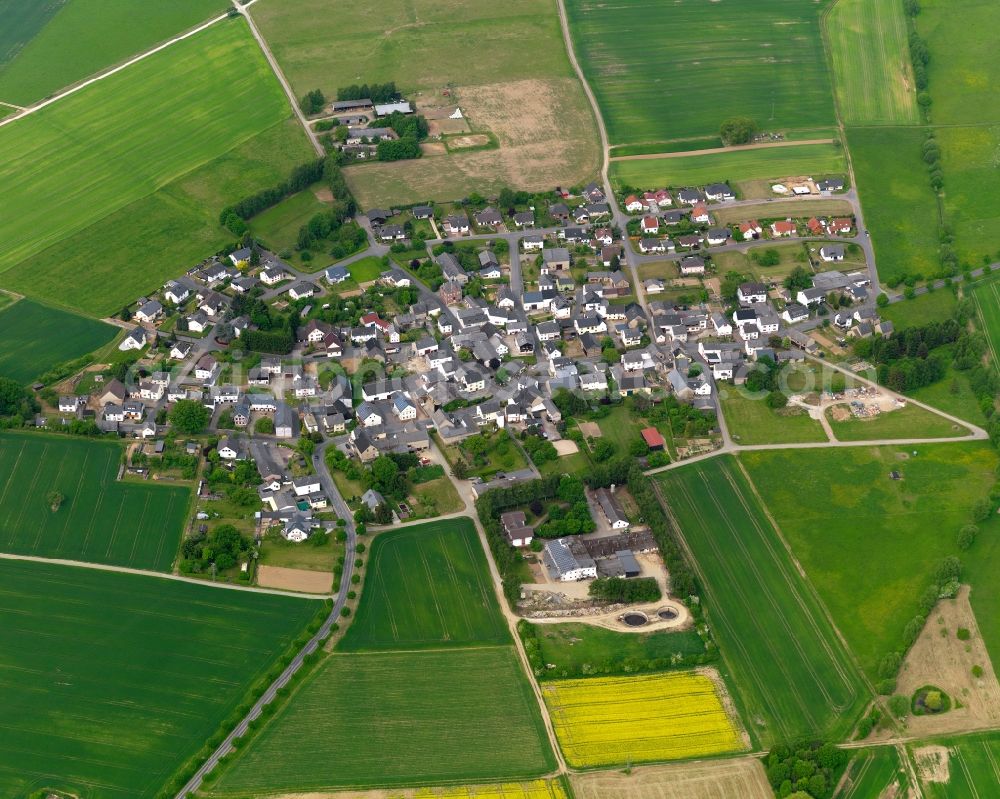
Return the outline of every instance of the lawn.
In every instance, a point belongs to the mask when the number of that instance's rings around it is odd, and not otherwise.
[[[967,372],[957,370],[949,363],[943,378],[925,387],[906,393],[911,397],[971,423],[981,426],[985,425],[986,419],[979,402],[972,390]]]
[[[571,0],[566,5],[576,54],[601,108],[612,144],[632,144],[718,134],[720,123],[728,116],[750,116],[766,131],[827,126],[834,123],[833,93],[818,22],[826,3],[802,3],[795,0],[741,0],[720,5],[696,0],[679,0],[668,5],[648,0],[618,6],[593,0]]]
[[[347,268],[350,273],[353,280],[358,284],[362,284],[375,281],[383,271],[386,271],[389,267],[385,266],[381,258],[371,256],[367,256],[348,265]]]
[[[923,795],[926,799],[978,799],[992,795],[1000,781],[1000,737],[995,732],[931,742],[948,748],[948,780],[944,782],[922,781]],[[909,747],[908,753],[915,761],[914,750],[922,746],[917,742]]]
[[[312,541],[297,543],[288,541],[279,534],[269,534],[265,537],[259,550],[259,564],[287,568],[326,572],[332,572],[337,557],[344,554],[344,545],[336,540],[336,533],[332,532],[325,536],[323,545],[314,545]]]
[[[315,671],[253,741],[240,749],[211,791],[211,796],[235,796],[329,790],[333,788],[440,784],[540,776],[556,767],[534,696],[512,647],[486,647],[464,650],[333,655]]]
[[[861,441],[885,439],[930,438],[948,438],[968,435],[969,431],[945,418],[912,404],[908,404],[905,408],[882,413],[872,418],[862,419],[854,417],[841,421],[835,421],[832,417],[832,408],[826,411],[828,420],[835,437],[840,441]]]
[[[411,490],[411,495],[416,503],[414,511],[418,514],[417,518],[432,518],[436,516],[454,513],[463,509],[465,505],[459,496],[450,478],[443,476],[414,486]]]
[[[303,133],[285,124],[290,112],[286,99],[242,21],[231,21],[214,27],[31,116],[0,129],[0,182],[9,187],[6,198],[10,213],[0,219],[0,236],[8,245],[0,259],[0,282],[23,292],[98,315],[111,313],[219,248],[232,237],[218,228],[217,216],[224,199],[232,201],[285,177],[291,166],[310,157]],[[38,168],[39,152],[46,152],[44,171]]]
[[[117,482],[116,478],[123,451],[118,443],[77,439],[54,434],[1,433],[0,444],[0,550],[11,553],[85,561],[164,571],[172,565],[192,495],[189,489],[162,485]],[[57,490],[63,497],[55,513],[51,509],[48,494]]]
[[[743,181],[780,178],[803,175],[818,176],[828,174],[845,175],[846,167],[843,149],[832,144],[813,144],[796,146],[742,150],[727,153],[619,160],[611,162],[611,177],[615,185],[644,189],[656,187],[683,187],[722,181],[738,184]]]
[[[254,234],[266,247],[275,252],[288,248],[292,248],[296,245],[299,229],[306,224],[312,217],[329,209],[329,204],[320,201],[316,196],[314,187],[295,194],[252,218],[250,226]]]
[[[866,223],[872,237],[877,259],[880,281],[890,283],[912,273],[928,277],[938,272],[939,220],[936,197],[930,186],[926,169],[921,156],[925,135],[923,127],[848,128],[847,136]]]
[[[675,655],[690,656],[704,653],[705,645],[695,630],[654,632],[645,634],[621,633],[587,624],[575,623],[533,624],[543,663],[554,664],[555,668],[546,670],[538,679],[548,680],[580,675],[588,672],[599,674],[607,672],[664,670],[660,667],[654,668],[650,661],[668,660]]]
[[[497,602],[485,555],[471,520],[463,518],[412,526],[378,535],[372,544],[368,574],[357,614],[338,648],[346,651],[453,647],[479,643],[508,643],[510,635]]]
[[[204,21],[224,10],[217,0],[174,0],[164,3],[145,3],[140,0],[73,0],[67,3],[37,3],[41,6],[59,6],[59,11],[35,34],[6,66],[0,67],[0,99],[22,105],[28,105],[54,93],[59,89],[125,60]]]
[[[658,478],[663,497],[679,526],[699,572],[708,615],[747,717],[754,721],[750,731],[764,744],[810,736],[838,738],[850,729],[869,699],[854,661],[838,637],[813,589],[799,572],[736,460],[730,456],[722,456],[663,474]],[[793,474],[782,469],[781,480],[791,481]],[[800,508],[805,493],[796,493]]]
[[[707,675],[688,671],[665,674],[568,680],[542,683],[541,688],[560,746],[569,765],[576,768],[619,765],[692,758],[740,751],[746,748],[737,721],[727,713],[715,682]]]
[[[722,409],[732,438],[740,444],[757,444],[826,441],[827,437],[819,421],[811,418],[803,408],[789,407],[777,410],[768,407],[763,397],[750,397],[739,387],[727,387],[720,393]]]
[[[636,440],[641,440],[641,430],[650,425],[635,417],[630,409],[623,405],[619,405],[611,410],[608,415],[595,420],[600,428],[602,435],[600,440],[605,440],[615,445],[618,455],[624,455],[629,452],[629,448]]]
[[[986,442],[957,442],[903,447],[855,447],[744,453],[740,456],[761,496],[866,672],[874,679],[879,659],[900,647],[904,628],[917,612],[919,595],[929,586],[938,561],[955,552],[957,531],[971,520],[971,507],[991,489],[998,460],[996,451]],[[903,476],[899,481],[890,480],[889,473],[895,470]],[[988,561],[994,574],[997,560]],[[996,595],[992,588],[983,588],[984,593]],[[973,590],[973,605],[979,591]]]
[[[28,383],[58,364],[78,358],[99,348],[111,341],[118,334],[118,328],[75,314],[45,306],[28,299],[24,299],[0,311],[0,339],[3,343],[0,353],[0,376],[8,377],[23,383]]]
[[[846,125],[882,124],[917,124],[920,118],[909,55],[907,24],[902,2],[898,0],[841,0],[834,5],[825,21],[826,34],[830,45],[840,116]]]
[[[924,325],[933,322],[943,322],[954,315],[958,303],[954,291],[940,289],[893,303],[879,310],[879,315],[892,321],[897,330],[902,330],[908,327]]]
[[[154,578],[39,563],[0,561],[0,616],[0,671],[4,693],[4,722],[0,731],[0,796],[25,797],[43,787],[67,795],[123,799],[152,799],[184,761],[192,757],[303,629],[321,604],[311,601],[207,587]]]
[[[460,459],[465,460],[469,465],[469,474],[486,480],[491,478],[500,472],[511,472],[527,468],[526,458],[505,428],[491,433],[479,433],[479,438],[471,437],[476,446],[486,446],[484,450],[474,452],[469,438],[456,445],[451,445],[443,449],[452,465]],[[487,441],[485,445],[478,444],[483,439]]]

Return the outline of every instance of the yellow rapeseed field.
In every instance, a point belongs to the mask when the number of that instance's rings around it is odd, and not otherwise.
[[[746,747],[739,730],[725,709],[715,685],[709,677],[693,672],[680,672],[629,677],[565,680],[541,685],[565,759],[575,768],[691,758],[741,750]]]
[[[425,789],[419,789],[413,795],[413,799],[568,799],[561,784],[541,779],[527,782]]]

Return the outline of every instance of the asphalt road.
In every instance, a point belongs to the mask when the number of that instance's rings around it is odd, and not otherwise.
[[[333,609],[320,628],[280,675],[266,690],[249,711],[176,796],[176,799],[185,799],[199,788],[205,776],[216,767],[221,759],[233,749],[233,742],[245,734],[251,722],[260,716],[265,706],[275,699],[277,692],[289,682],[302,666],[306,656],[316,651],[329,636],[333,624],[340,620],[340,613],[345,604],[353,571],[352,567],[344,569]],[[347,534],[345,564],[352,565],[356,556],[356,531],[354,521],[327,468],[323,454],[330,441],[317,446],[314,456],[314,465],[325,491],[338,515],[347,521],[346,530]]]

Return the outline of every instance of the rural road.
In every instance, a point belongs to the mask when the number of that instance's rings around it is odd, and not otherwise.
[[[336,488],[322,455],[330,441],[317,445],[315,465],[322,484],[338,514],[347,521],[346,532],[345,568],[342,574],[339,590],[332,610],[319,629],[304,647],[296,654],[291,662],[255,703],[251,709],[178,793],[175,799],[185,799],[198,790],[205,776],[215,768],[221,759],[234,749],[233,742],[245,735],[251,722],[260,716],[265,706],[274,700],[279,690],[285,686],[302,667],[305,657],[315,652],[330,635],[332,627],[341,617],[341,611],[346,603],[356,552],[357,537],[353,516],[349,513],[346,504]]]
[[[611,156],[610,161],[651,160],[728,153],[751,150],[767,149],[822,144],[831,144],[834,140],[829,138],[789,141],[764,142],[753,144],[710,148],[693,151],[684,151],[618,156]]]

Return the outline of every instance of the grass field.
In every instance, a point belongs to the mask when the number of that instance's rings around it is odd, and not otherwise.
[[[43,3],[32,0],[0,0],[0,19],[4,19],[4,25],[0,32],[0,71],[45,27],[62,4],[61,0],[47,0]]]
[[[612,144],[630,144],[715,135],[725,117],[743,115],[753,117],[764,130],[829,126],[834,122],[832,89],[820,33],[819,16],[825,4],[777,0],[742,1],[725,4],[708,4],[694,0],[679,0],[668,7],[650,0],[620,6],[589,0],[569,0],[567,10],[576,53],[601,108]]]
[[[347,787],[442,784],[540,776],[556,766],[547,745],[539,710],[512,647],[485,647],[463,650],[333,655],[308,679],[253,743],[240,751],[218,781],[211,795],[243,797],[252,793],[308,791]]]
[[[956,238],[955,249],[962,263],[977,267],[983,265],[984,260],[996,261],[1000,246],[1000,172],[997,155],[1000,150],[1000,125],[993,124],[970,127],[940,127],[936,133],[941,150],[945,182],[944,206],[947,218],[954,230]]]
[[[874,678],[880,657],[899,648],[904,627],[917,612],[918,599],[929,584],[940,559],[956,552],[956,535],[961,526],[971,521],[971,508],[992,487],[999,458],[987,442],[954,442],[904,447],[832,448],[745,453],[740,456],[767,506],[864,669]],[[896,482],[888,477],[891,470],[898,470],[903,478]],[[995,571],[997,560],[983,559]],[[979,591],[972,591],[974,605]]]
[[[0,307],[0,341],[4,342],[0,350],[0,376],[11,378],[26,384],[58,364],[80,357],[101,347],[113,339],[118,332],[117,328],[82,316],[49,307],[24,299],[8,307]]]
[[[949,364],[942,379],[928,386],[906,393],[911,397],[973,424],[981,426],[985,425],[986,419],[979,401],[972,390],[967,372],[956,370]]]
[[[852,128],[846,131],[866,223],[871,234],[876,253],[880,280],[886,283],[911,273],[930,277],[938,271],[939,221],[936,197],[931,189],[921,154],[925,133],[923,128],[888,127],[884,128]]]
[[[387,270],[381,259],[373,256],[368,256],[352,263],[347,267],[353,280],[360,284],[366,283],[376,280],[381,272]]]
[[[67,86],[139,53],[221,12],[223,7],[215,0],[175,0],[171,2],[149,4],[136,0],[73,0],[62,5],[54,17],[32,37],[14,59],[0,68],[0,99],[22,105],[31,104]]]
[[[717,686],[710,677],[691,671],[666,674],[569,680],[543,683],[541,687],[562,750],[568,764],[575,767],[606,766],[691,758],[739,751],[745,748],[738,724],[726,711]]]
[[[0,433],[0,552],[95,562],[146,569],[168,570],[174,559],[191,494],[187,488],[119,482],[115,480],[123,451],[117,443],[82,440],[49,434],[26,434]],[[64,497],[57,511],[52,513],[47,496],[50,491],[59,491]]]
[[[299,229],[315,215],[329,209],[329,204],[319,201],[312,189],[306,189],[284,200],[275,206],[260,213],[251,220],[250,226],[255,236],[274,252],[295,246]]]
[[[676,632],[655,632],[647,634],[621,633],[592,625],[571,622],[556,624],[536,624],[534,628],[543,661],[547,664],[554,664],[555,668],[546,671],[539,679],[557,679],[582,673],[582,669],[589,666],[597,673],[602,673],[606,667],[624,669],[627,664],[632,664],[630,671],[652,670],[645,665],[654,660],[668,659],[677,654],[684,655],[702,654],[706,647],[695,630]]]
[[[196,752],[297,635],[319,607],[316,602],[207,587],[147,577],[36,563],[0,561],[0,616],[0,680],[5,696],[4,722],[0,731],[0,796],[25,797],[44,787],[70,795],[122,799],[153,798],[175,770]]]
[[[941,438],[958,437],[968,435],[968,430],[938,415],[912,404],[909,404],[904,408],[881,414],[871,419],[860,419],[853,417],[843,421],[833,421],[831,410],[827,409],[827,415],[832,431],[839,441],[860,441],[886,439],[925,438]]]
[[[757,399],[748,397],[738,388],[727,388],[720,393],[722,409],[731,435],[739,444],[783,443],[796,442],[826,441],[827,437],[819,421],[811,418],[804,409],[792,407],[776,410],[769,408],[762,397]]]
[[[405,649],[509,642],[510,636],[496,599],[484,553],[471,519],[462,518],[441,522],[431,522],[381,534],[374,541],[371,548],[369,574],[356,617],[339,646],[342,650]]]
[[[643,189],[666,186],[681,187],[724,181],[737,184],[743,181],[804,175],[845,174],[846,165],[842,149],[830,144],[807,144],[809,145],[755,149],[713,154],[620,160],[611,162],[611,178],[616,185]]]
[[[847,125],[881,124],[917,124],[920,119],[909,56],[907,27],[902,4],[899,0],[838,0],[826,18],[826,34],[829,41],[834,71],[834,80],[841,118]]]
[[[27,118],[0,129],[0,181],[11,187],[5,200],[12,212],[0,219],[0,236],[9,244],[0,258],[0,284],[97,315],[110,313],[216,250],[232,237],[217,228],[217,213],[224,200],[236,199],[286,176],[291,165],[310,157],[303,133],[285,124],[290,114],[286,99],[242,21],[231,21],[211,28]],[[39,154],[45,153],[45,171],[38,170]]]
[[[836,799],[869,799],[894,794],[885,794],[886,789],[895,783],[902,787],[907,784],[904,770],[901,767],[896,749],[890,746],[884,746],[858,752],[850,764],[846,779],[840,790],[835,795]]]
[[[1000,282],[993,280],[984,280],[973,286],[970,293],[975,305],[981,327],[988,340],[990,357],[992,358],[994,366],[1000,366]]]
[[[763,743],[815,735],[839,736],[848,731],[869,699],[852,659],[832,627],[818,598],[801,576],[735,459],[726,455],[666,473],[659,478],[662,491],[701,572],[707,610],[748,718],[751,730]],[[781,479],[788,480],[789,473],[781,472]]]
[[[957,298],[954,291],[942,289],[916,296],[911,299],[892,303],[879,311],[880,315],[892,321],[898,331],[913,326],[917,326],[933,322],[941,322],[953,316],[958,304]]]
[[[926,799],[978,799],[992,795],[1000,781],[1000,737],[995,733],[985,733],[976,735],[932,742],[948,748],[948,781],[943,783],[927,781],[922,782],[923,794]],[[910,756],[919,763],[914,754],[921,744],[914,744],[909,747]]]

